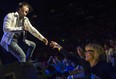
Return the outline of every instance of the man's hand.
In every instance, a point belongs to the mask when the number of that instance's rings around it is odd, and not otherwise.
[[[42,41],[46,44],[44,45],[48,45],[48,40],[45,38],[42,39]]]
[[[56,48],[60,51],[62,48],[62,46],[61,46],[57,43],[55,41],[51,41],[50,46],[51,47],[54,49],[55,48]]]

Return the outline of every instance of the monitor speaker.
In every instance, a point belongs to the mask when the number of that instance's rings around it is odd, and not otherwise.
[[[5,79],[39,79],[37,77],[36,70],[33,64],[29,63],[24,63],[14,62],[16,63],[12,63],[4,66],[3,70],[4,72]],[[0,77],[0,79],[1,79],[1,78]]]
[[[5,79],[4,73],[3,72],[3,68],[1,64],[0,67],[0,79]]]

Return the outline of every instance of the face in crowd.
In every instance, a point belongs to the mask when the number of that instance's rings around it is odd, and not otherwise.
[[[101,56],[104,52],[102,46],[101,46],[97,44],[89,44],[85,46],[85,60],[89,62],[95,61],[99,61],[100,54]]]

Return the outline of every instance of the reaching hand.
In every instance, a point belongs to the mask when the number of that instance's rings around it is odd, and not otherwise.
[[[57,43],[55,41],[51,41],[50,46],[51,47],[54,49],[55,48],[57,48],[59,50],[63,47],[61,46]]]
[[[44,45],[48,45],[48,41],[45,37],[42,41],[46,44]]]

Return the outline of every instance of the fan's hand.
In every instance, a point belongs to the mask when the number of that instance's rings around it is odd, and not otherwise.
[[[58,42],[52,41],[50,43],[50,47],[54,48],[52,49],[57,48],[59,50],[63,47],[61,46],[57,43]]]

